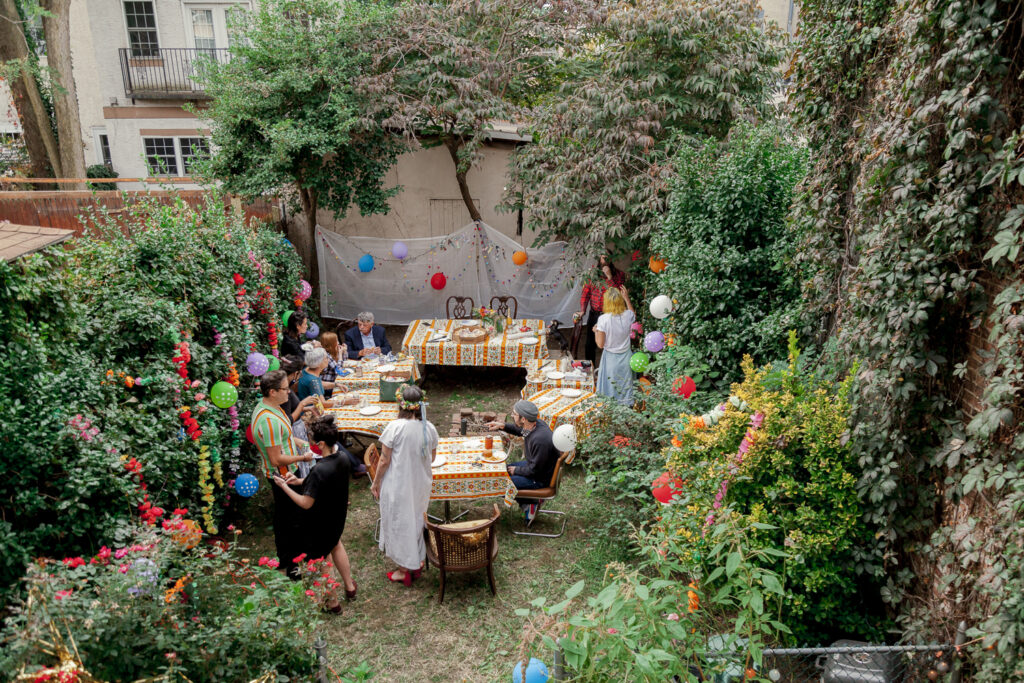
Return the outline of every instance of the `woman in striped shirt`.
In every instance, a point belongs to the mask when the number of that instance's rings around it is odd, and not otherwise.
[[[604,294],[609,288],[616,289],[625,285],[625,274],[616,268],[607,255],[600,255],[594,272],[585,285],[580,300],[580,311],[574,315],[574,323],[582,319],[587,329],[584,356],[588,360],[592,361],[597,367],[597,348],[594,327],[603,311]]]

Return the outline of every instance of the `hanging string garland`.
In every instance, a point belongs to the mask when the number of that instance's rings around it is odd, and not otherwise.
[[[205,443],[200,446],[198,465],[199,476],[198,481],[202,493],[201,497],[203,501],[202,515],[206,531],[211,534],[216,534],[218,530],[213,518],[212,510],[215,499],[213,485],[210,480],[211,471],[210,452],[210,447]]]
[[[253,336],[252,327],[249,315],[250,304],[246,298],[245,279],[240,273],[233,274],[233,280],[236,286],[236,305],[241,313],[240,318],[243,327],[244,335],[244,341],[248,348],[249,354],[258,350]]]
[[[715,511],[721,508],[728,489],[730,479],[736,476],[746,454],[753,445],[756,433],[763,423],[765,415],[757,411],[750,419],[750,425],[739,446],[737,453],[729,466],[728,474],[722,480],[713,502],[711,511],[707,515],[702,533],[703,536],[713,523],[715,518]]]

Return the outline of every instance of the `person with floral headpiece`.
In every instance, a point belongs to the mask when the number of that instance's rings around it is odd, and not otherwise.
[[[382,450],[371,492],[379,502],[381,519],[380,548],[399,568],[387,574],[388,579],[409,586],[420,574],[425,555],[425,546],[423,536],[423,518],[429,503],[432,486],[431,464],[435,456],[439,440],[437,430],[424,417],[424,394],[420,388],[413,385],[404,385],[395,392],[399,410],[398,418],[387,425],[380,437]]]

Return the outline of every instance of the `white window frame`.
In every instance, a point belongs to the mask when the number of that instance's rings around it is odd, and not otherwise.
[[[157,9],[157,0],[119,0],[122,22],[126,44],[130,59],[158,59],[160,56],[159,52],[163,43],[160,25],[159,13]],[[157,35],[157,55],[146,57],[138,57],[131,54],[132,48],[129,29],[127,25],[127,17],[125,4],[129,1],[148,2],[153,6],[154,26],[154,30]]]
[[[249,2],[240,2],[230,1],[228,2],[181,2],[182,16],[187,45],[191,49],[196,49],[194,30],[192,20],[191,10],[212,10],[215,42],[215,49],[230,48],[230,38],[228,34],[227,17],[227,10],[237,7],[247,11],[252,11]]]
[[[111,167],[113,166],[112,159],[112,146],[110,143],[110,137],[105,127],[94,127],[92,129],[96,163],[99,164],[106,164],[108,163],[103,157],[102,145],[101,140],[101,136],[106,136],[108,147],[111,152],[111,159],[109,163]]]
[[[185,166],[184,157],[182,153],[182,139],[204,138],[207,142],[207,149],[212,154],[212,141],[210,135],[194,134],[187,135],[146,135],[141,137],[142,151],[142,155],[145,162],[148,174],[159,175],[160,169],[150,167],[146,145],[146,140],[165,139],[171,139],[173,143],[176,167],[175,172],[170,176],[177,177],[187,177]]]

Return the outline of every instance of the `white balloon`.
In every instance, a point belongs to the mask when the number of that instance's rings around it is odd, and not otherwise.
[[[662,319],[666,318],[673,309],[672,301],[667,295],[658,295],[650,302],[650,312],[655,318]]]
[[[558,427],[554,430],[552,439],[554,447],[561,452],[567,452],[574,449],[577,442],[574,426],[566,424]]]

